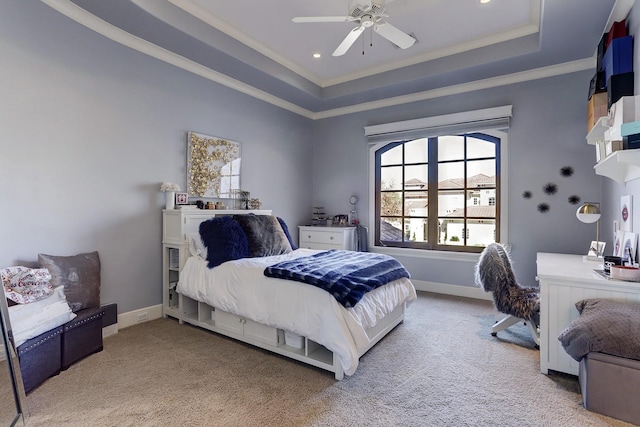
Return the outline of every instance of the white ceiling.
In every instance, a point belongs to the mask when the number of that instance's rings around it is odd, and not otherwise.
[[[344,56],[334,57],[330,55],[356,23],[293,23],[292,18],[300,16],[348,16],[348,0],[40,0],[73,20],[117,42],[203,77],[310,118],[321,118],[479,89],[595,68],[595,49],[603,33],[613,22],[626,17],[635,0],[492,0],[484,5],[478,0],[385,0],[389,23],[416,38],[418,42],[408,49],[399,49],[377,34],[366,31]],[[321,53],[321,58],[313,59],[312,53]]]
[[[168,0],[176,6],[302,75],[323,87],[390,70],[521,37],[539,32],[541,0],[493,0],[484,4],[477,0],[386,0],[386,11],[389,16],[386,21],[405,32],[414,35],[418,42],[406,50],[397,48],[380,36],[367,30],[343,57],[331,57],[333,51],[356,24],[350,22],[336,23],[293,23],[291,18],[299,16],[347,16],[349,0],[272,0],[258,3],[254,0]],[[313,52],[323,56],[319,60],[312,57]]]

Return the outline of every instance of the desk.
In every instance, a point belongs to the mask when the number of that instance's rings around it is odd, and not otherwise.
[[[541,310],[540,329],[541,340],[540,347],[540,368],[542,373],[546,374],[551,370],[578,375],[578,363],[566,353],[557,337],[578,315],[575,303],[583,299],[592,298],[604,298],[623,301],[640,301],[640,283],[606,279],[593,270],[602,268],[602,264],[594,261],[585,261],[581,255],[575,255],[544,253],[537,253],[537,279],[540,285]]]

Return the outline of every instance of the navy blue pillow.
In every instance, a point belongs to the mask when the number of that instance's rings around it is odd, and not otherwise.
[[[278,217],[277,218],[277,219],[281,226],[291,246],[292,250],[295,250],[299,248],[294,244],[294,243],[292,239],[287,226],[285,222],[282,218]]]
[[[249,257],[249,247],[247,238],[242,228],[231,216],[221,216],[212,218],[201,223],[199,229],[200,235],[203,242],[207,249],[207,259],[209,268],[213,268],[227,261]]]

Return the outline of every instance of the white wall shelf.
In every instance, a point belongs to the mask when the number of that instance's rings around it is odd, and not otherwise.
[[[621,184],[634,179],[640,178],[640,149],[634,149],[630,150],[620,150],[614,152],[602,160],[597,164],[594,167],[596,174],[610,178]]]
[[[591,129],[586,137],[587,143],[591,145],[595,145],[599,142],[604,142],[605,131],[609,128],[607,123],[609,118],[605,116],[600,118]]]

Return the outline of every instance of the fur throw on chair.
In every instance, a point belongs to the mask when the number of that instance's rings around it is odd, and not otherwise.
[[[499,311],[522,319],[529,320],[537,324],[539,319],[539,292],[537,288],[522,287],[517,282],[511,266],[511,260],[504,247],[497,243],[490,243],[483,251],[475,268],[475,285],[482,287],[485,292],[492,292],[495,307]]]

